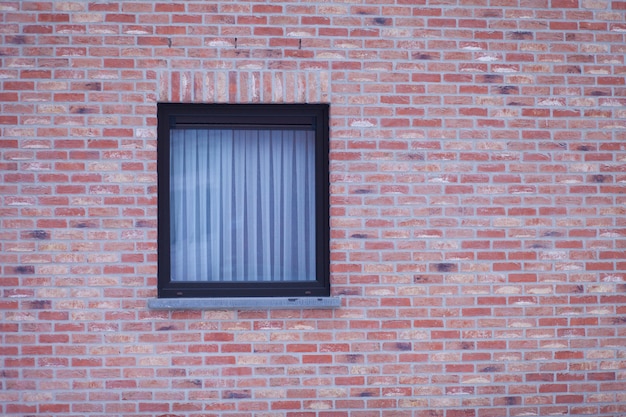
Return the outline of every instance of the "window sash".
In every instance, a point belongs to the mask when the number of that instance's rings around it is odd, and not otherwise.
[[[170,278],[172,282],[295,282],[316,280],[315,151],[315,131],[310,129],[176,129],[170,129]]]

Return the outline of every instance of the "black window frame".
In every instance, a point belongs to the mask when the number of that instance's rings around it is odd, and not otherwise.
[[[157,153],[158,197],[158,268],[157,277],[159,298],[307,297],[330,297],[330,270],[329,149],[329,104],[227,104],[157,103]],[[221,127],[278,128],[287,129],[305,125],[315,129],[315,197],[316,235],[315,244],[316,280],[298,282],[292,281],[283,282],[254,281],[238,282],[174,281],[170,279],[171,262],[170,257],[170,129],[177,127],[196,127],[217,128]]]

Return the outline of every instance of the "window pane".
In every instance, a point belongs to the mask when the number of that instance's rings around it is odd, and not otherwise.
[[[171,281],[312,281],[316,280],[315,254],[315,132],[311,130],[293,130],[171,129],[170,134],[170,174]]]

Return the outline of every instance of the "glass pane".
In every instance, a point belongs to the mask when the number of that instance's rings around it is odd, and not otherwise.
[[[315,132],[308,130],[244,130],[172,129],[170,136],[170,149],[171,281],[315,281]]]

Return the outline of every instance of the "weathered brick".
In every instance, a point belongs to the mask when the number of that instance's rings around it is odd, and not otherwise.
[[[564,415],[612,416],[626,413],[622,373],[626,308],[624,218],[625,149],[624,2],[587,0],[524,1],[515,7],[504,1],[455,4],[430,0],[331,4],[297,2],[217,2],[5,2],[1,4],[3,45],[0,50],[0,286],[4,299],[0,304],[0,359],[5,369],[0,405],[1,415],[199,415],[301,417]],[[157,246],[156,102],[328,102],[331,106],[330,149],[331,281],[344,306],[336,310],[234,311],[149,311],[145,303],[156,294]]]

